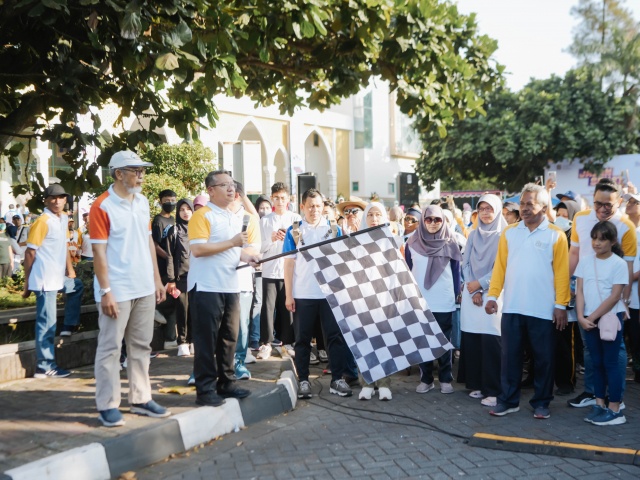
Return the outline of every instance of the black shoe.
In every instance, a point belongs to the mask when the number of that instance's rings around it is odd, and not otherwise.
[[[566,396],[571,394],[574,393],[574,389],[570,387],[566,386],[568,387],[558,387],[555,392],[556,395],[561,396]]]
[[[207,393],[209,394],[198,395],[195,402],[197,405],[204,406],[209,406],[216,407],[221,405],[225,403],[225,399],[215,393]]]
[[[596,398],[594,394],[584,392],[579,395],[573,399],[567,401],[568,406],[576,408],[583,408],[595,405],[596,403]]]
[[[239,387],[233,382],[229,382],[221,384],[219,383],[217,387],[217,391],[218,395],[224,398],[232,398],[241,399],[247,397],[251,394],[250,390]]]

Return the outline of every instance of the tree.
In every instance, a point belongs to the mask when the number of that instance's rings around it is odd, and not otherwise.
[[[374,76],[387,80],[396,92],[401,111],[417,119],[418,129],[434,124],[443,136],[453,120],[482,110],[482,96],[499,84],[502,68],[490,60],[497,42],[478,34],[474,15],[462,16],[454,5],[441,0],[162,0],[151,1],[133,0],[4,0],[0,5],[0,152],[15,165],[23,144],[15,141],[36,136],[68,149],[64,157],[75,171],[60,177],[64,186],[76,196],[100,183],[96,173],[114,151],[124,148],[143,150],[162,141],[153,129],[167,125],[185,139],[197,138],[197,128],[215,125],[217,115],[212,96],[222,93],[237,97],[248,95],[260,105],[278,104],[282,112],[292,113],[297,107],[326,108],[355,93]],[[120,107],[123,119],[131,115],[149,120],[149,128],[113,136],[101,135],[99,108],[111,102]],[[41,194],[43,179],[15,187],[15,194],[30,190]],[[78,115],[89,115],[93,123],[93,132],[83,132],[77,127]],[[98,164],[90,164],[87,159],[91,145],[100,149]]]
[[[439,136],[436,128],[429,129],[422,136],[426,151],[416,164],[418,174],[425,185],[431,185],[440,177],[448,186],[477,179],[487,180],[488,185],[498,189],[517,190],[540,174],[550,161],[558,162],[565,159],[578,160],[587,168],[596,171],[614,155],[638,151],[638,132],[630,133],[623,128],[625,107],[611,91],[603,92],[597,79],[587,70],[572,70],[562,78],[556,76],[543,80],[533,80],[518,93],[504,89],[489,95],[486,105],[486,116],[469,117],[456,123],[444,139]]]
[[[144,158],[155,165],[149,169],[149,174],[161,174],[177,179],[189,195],[194,196],[200,194],[204,189],[204,180],[207,174],[216,168],[215,157],[212,151],[198,142],[173,145],[164,144],[146,152]]]
[[[633,17],[632,13],[624,7],[624,1],[616,0],[581,0],[578,6],[572,8],[572,13],[580,22],[574,33],[573,43],[568,50],[578,59],[579,64],[591,69],[604,86],[616,92],[626,107],[625,126],[630,132],[638,128],[638,101],[640,97],[640,24]]]

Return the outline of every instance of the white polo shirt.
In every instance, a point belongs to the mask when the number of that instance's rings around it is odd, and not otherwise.
[[[189,272],[187,278],[188,292],[195,288],[200,292],[237,293],[241,292],[236,268],[240,263],[241,247],[234,247],[213,255],[201,257],[196,257],[191,252]],[[195,211],[188,225],[188,233],[190,245],[210,243],[217,243],[229,240],[240,232],[242,228],[242,218],[227,210],[208,202],[207,205]]]
[[[579,254],[580,258],[595,254],[591,244],[591,230],[599,221],[594,210],[587,210],[576,213],[573,220],[571,239],[571,245],[580,248]],[[624,260],[632,263],[637,255],[637,238],[635,225],[629,219],[627,215],[618,210],[614,216],[609,221],[615,225],[617,230],[618,241],[623,251]]]
[[[261,245],[261,251],[264,259],[282,253],[284,241],[272,241],[272,233],[280,229],[286,230],[293,225],[294,221],[301,221],[301,216],[288,210],[281,215],[278,215],[274,212],[264,216],[260,222],[262,240]],[[262,277],[269,279],[284,279],[284,257],[276,260],[262,263]]]
[[[122,302],[147,296],[155,293],[154,272],[149,242],[150,234],[150,212],[147,198],[140,194],[134,194],[132,203],[117,195],[112,186],[98,198],[91,206],[89,232],[91,244],[107,244],[106,251],[109,285],[116,302]],[[97,303],[101,302],[100,287],[97,277],[94,277],[94,296]]]
[[[244,245],[243,248],[252,247],[256,252],[260,252],[260,231],[259,222],[257,217],[246,212],[244,208],[240,208],[234,215],[238,216],[242,222],[245,216],[249,218],[249,223],[247,228],[248,244]],[[256,270],[252,267],[245,267],[237,270],[239,286],[241,292],[253,292],[253,272]],[[246,265],[246,262],[241,262],[240,265]]]
[[[315,277],[313,266],[310,262],[307,262],[303,255],[298,253],[295,253],[286,257],[295,260],[295,264],[293,280],[293,295],[294,299],[325,299],[326,297],[320,288],[319,284]],[[333,238],[333,233],[329,221],[323,218],[318,225],[314,226],[310,225],[303,219],[300,225],[300,230],[301,238],[298,247],[311,245],[319,243],[328,239]],[[284,241],[283,252],[294,251],[296,248],[292,233],[292,227],[289,227]],[[337,231],[337,236],[341,236],[342,232],[339,227]]]
[[[31,269],[28,281],[28,288],[32,291],[57,291],[63,288],[67,256],[68,216],[62,213],[59,217],[46,208],[43,213],[30,228],[27,240],[27,247],[36,250],[36,257]]]
[[[496,300],[504,288],[504,300],[502,312],[529,316],[552,321],[554,308],[565,309],[570,299],[570,284],[567,240],[565,232],[553,225],[545,218],[535,230],[530,231],[523,221],[506,228],[501,235],[490,284],[488,300]]]

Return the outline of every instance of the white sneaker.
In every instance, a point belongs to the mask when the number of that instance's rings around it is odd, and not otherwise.
[[[177,357],[178,356],[191,356],[191,353],[189,348],[189,344],[184,343],[186,344],[182,344],[178,345]]]
[[[256,357],[256,358],[261,360],[265,360],[269,359],[271,355],[272,349],[271,345],[266,344],[261,346],[260,345],[259,351]]]
[[[154,313],[154,321],[158,323],[158,324],[165,325],[167,324],[167,321],[163,314],[161,313],[157,310],[155,310]]]
[[[374,388],[370,387],[362,387],[362,388],[359,394],[359,400],[371,400],[372,396],[374,392]]]
[[[165,341],[164,344],[164,349],[166,350],[176,348],[178,347],[177,341]]]
[[[291,358],[295,358],[295,351],[293,345],[289,344],[286,345],[285,344],[283,348]]]
[[[390,389],[385,387],[381,387],[380,389],[379,387],[379,400],[391,400],[392,398],[392,394]]]
[[[310,352],[309,363],[311,365],[316,365],[320,363],[320,362],[316,356],[313,352]]]
[[[251,353],[251,349],[247,349],[247,353],[246,354],[244,363],[247,364],[257,363],[256,362],[256,357]]]

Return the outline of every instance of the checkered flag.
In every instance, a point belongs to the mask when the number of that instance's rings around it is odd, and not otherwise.
[[[441,331],[396,245],[393,235],[387,226],[347,237],[299,252],[313,265],[316,278],[331,307],[338,324],[365,380],[368,384],[411,366],[438,358],[453,347]]]

